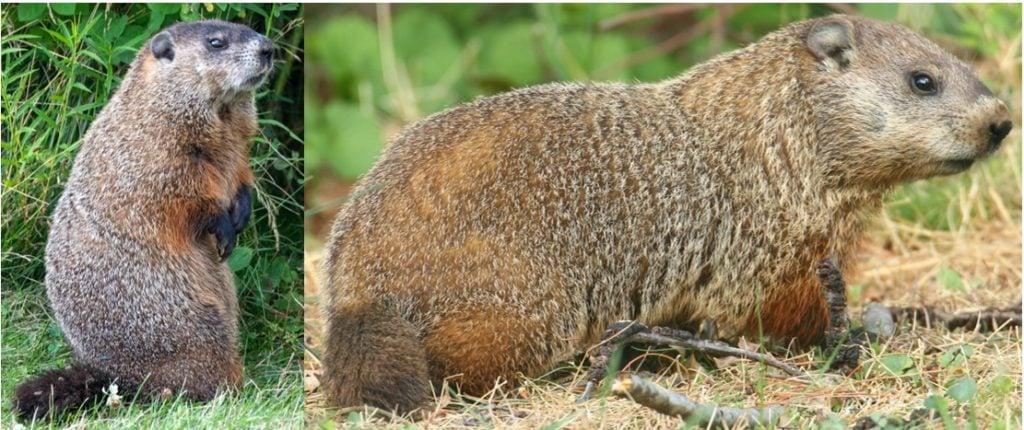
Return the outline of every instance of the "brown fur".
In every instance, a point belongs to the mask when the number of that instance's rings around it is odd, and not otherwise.
[[[406,412],[417,408],[446,378],[473,395],[486,391],[498,380],[537,375],[592,344],[611,321],[630,319],[648,324],[692,327],[704,320],[715,320],[723,336],[760,335],[806,345],[819,340],[828,317],[814,269],[822,258],[833,257],[847,268],[867,219],[879,210],[884,195],[895,183],[960,171],[950,160],[982,158],[996,148],[986,133],[990,124],[1008,119],[1006,108],[981,85],[968,67],[927,40],[902,27],[861,18],[839,16],[793,24],[744,49],[719,56],[674,79],[655,84],[581,84],[532,87],[468,103],[423,120],[400,134],[361,182],[332,227],[324,268],[328,295],[324,391],[334,406],[367,404]],[[909,75],[922,69],[934,74],[942,84],[942,97],[915,93]],[[372,316],[372,330],[352,322]]]
[[[142,47],[120,86],[86,133],[67,184],[56,208],[46,250],[46,287],[54,313],[71,345],[78,367],[64,373],[70,378],[89,379],[91,385],[66,378],[34,378],[14,398],[15,410],[24,418],[57,416],[100,394],[95,385],[115,382],[122,387],[141,388],[141,399],[180,393],[189,399],[210,400],[220,389],[241,387],[242,367],[237,348],[238,312],[233,275],[224,263],[208,225],[231,209],[239,189],[253,185],[249,164],[249,143],[257,130],[252,90],[260,81],[246,79],[265,76],[270,67],[269,56],[258,57],[257,50],[266,51],[270,41],[245,27],[213,20],[171,26]],[[216,54],[205,46],[213,33],[231,42],[234,50]],[[162,37],[173,42],[173,58],[157,56],[154,42]],[[69,399],[54,402],[52,411],[41,397],[53,392]],[[122,390],[127,399],[135,396]]]

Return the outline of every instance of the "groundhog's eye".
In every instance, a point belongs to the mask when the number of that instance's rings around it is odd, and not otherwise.
[[[211,38],[208,40],[208,44],[213,48],[218,49],[222,49],[226,47],[227,47],[227,42],[224,40],[220,38]]]
[[[921,94],[934,94],[937,90],[937,85],[935,79],[929,74],[922,72],[914,72],[911,77],[911,83],[915,91]]]

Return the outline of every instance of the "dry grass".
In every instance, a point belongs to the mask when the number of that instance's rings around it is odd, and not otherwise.
[[[1003,329],[992,334],[905,327],[896,336],[869,353],[853,376],[813,385],[795,381],[750,362],[730,361],[711,373],[689,363],[663,369],[656,380],[698,401],[738,406],[787,405],[791,411],[784,424],[803,428],[833,414],[848,423],[873,413],[905,417],[931,394],[942,394],[951,383],[967,376],[977,381],[979,389],[973,408],[980,428],[991,428],[1002,422],[1010,428],[1019,427],[1020,407],[1021,341],[1019,329]],[[849,277],[852,315],[858,321],[861,304],[874,300],[896,306],[934,306],[947,310],[963,310],[1019,304],[1021,277],[1021,234],[1019,220],[1014,223],[994,223],[960,233],[930,231],[884,222],[866,242],[860,272]],[[415,423],[421,427],[450,427],[579,428],[677,428],[681,423],[625,400],[608,397],[581,404],[574,404],[583,371],[571,363],[561,377],[522,380],[516,389],[503,384],[481,400],[446,396],[437,399],[435,411],[425,420]],[[307,251],[306,318],[307,425],[325,424],[332,416],[350,425],[401,427],[414,422],[366,410],[347,411],[341,418],[326,409],[317,390],[322,323],[318,310],[320,253]],[[962,344],[974,347],[974,355],[961,366],[943,367],[938,362],[943,353]],[[881,363],[884,357],[900,354],[911,357],[915,368],[903,376],[893,376]],[[960,273],[968,286],[966,291],[951,291],[935,278],[943,267]],[[787,361],[814,370],[823,357],[808,352],[787,357]],[[966,410],[952,411],[958,427],[971,421]],[[1007,377],[1012,388],[1004,393]]]

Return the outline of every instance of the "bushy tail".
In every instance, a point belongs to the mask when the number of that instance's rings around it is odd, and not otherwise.
[[[427,405],[431,398],[431,393],[425,349],[413,325],[399,315],[396,310],[388,306],[367,301],[345,300],[329,312],[327,334],[325,344],[323,388],[331,406],[342,407],[368,405],[402,414],[408,414]]]
[[[76,363],[67,368],[50,370],[26,380],[16,387],[12,402],[13,410],[19,418],[25,421],[53,419],[87,406],[104,397],[104,389],[112,383],[113,379],[105,373],[85,364]]]

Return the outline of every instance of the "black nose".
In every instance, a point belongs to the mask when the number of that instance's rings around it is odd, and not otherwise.
[[[1013,126],[1012,121],[1003,121],[997,124],[995,123],[989,125],[990,138],[989,142],[990,146],[993,150],[997,148],[1009,133]]]
[[[258,48],[260,59],[269,64],[273,59],[273,53],[274,49],[273,44],[268,38],[261,36]]]

